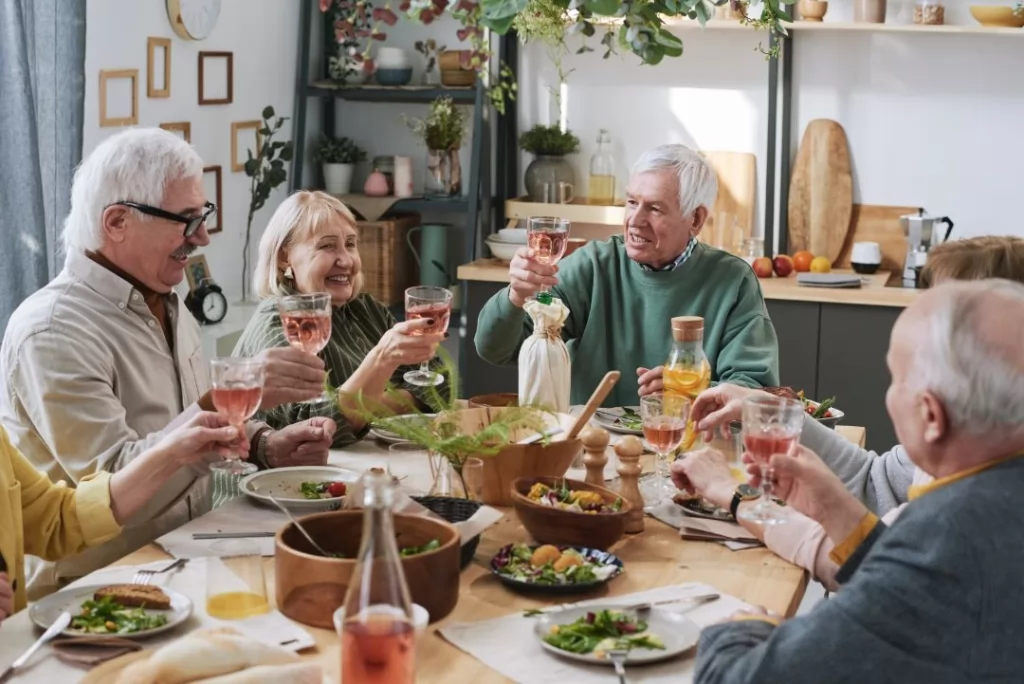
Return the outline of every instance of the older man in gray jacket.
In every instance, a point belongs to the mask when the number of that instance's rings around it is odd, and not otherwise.
[[[889,529],[805,446],[795,454],[772,458],[779,493],[792,507],[818,521],[837,544],[833,558],[842,565],[836,578],[845,585],[835,597],[818,605],[809,615],[781,623],[766,615],[744,616],[762,619],[732,621],[705,629],[699,644],[695,683],[785,682],[789,684],[916,682],[1019,682],[1024,671],[1024,652],[1018,647],[1024,636],[1024,586],[1019,577],[1024,557],[1019,531],[1024,524],[1024,375],[1024,286],[1006,281],[992,280],[942,285],[926,293],[903,313],[894,329],[888,359],[893,380],[886,401],[898,435],[911,461],[935,480],[910,489],[910,505]]]

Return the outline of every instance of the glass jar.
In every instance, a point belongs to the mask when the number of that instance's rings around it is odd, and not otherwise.
[[[703,349],[704,318],[697,316],[680,316],[671,318],[672,347],[663,368],[663,386],[665,395],[683,398],[692,404],[696,397],[710,386],[711,374],[710,364]],[[680,448],[683,452],[699,447],[697,431],[693,422],[688,419],[685,432]]]
[[[752,266],[756,259],[764,256],[763,238],[747,238],[743,240],[741,253],[739,256]]]
[[[917,0],[914,9],[914,23],[922,25],[940,25],[944,24],[944,6],[936,0]]]

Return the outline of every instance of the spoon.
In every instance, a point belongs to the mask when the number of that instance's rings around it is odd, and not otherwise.
[[[321,555],[325,557],[330,557],[330,554],[323,549],[311,536],[285,506],[278,501],[272,494],[267,496],[288,518],[300,532]]]

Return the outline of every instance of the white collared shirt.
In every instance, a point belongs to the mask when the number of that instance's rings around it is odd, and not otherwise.
[[[166,304],[175,345],[172,353],[162,328],[136,287],[83,254],[72,254],[55,280],[26,299],[10,318],[0,350],[0,364],[7,387],[0,397],[0,421],[8,430],[12,443],[40,470],[56,482],[62,480],[72,487],[83,477],[98,470],[119,471],[169,431],[200,410],[196,401],[209,389],[209,375],[202,353],[200,327],[173,291],[167,297]],[[38,559],[27,559],[30,596],[36,597],[54,590],[58,582],[81,576],[110,563],[210,510],[211,478],[189,468],[181,468],[149,503],[124,524],[124,532],[113,540],[43,569]]]

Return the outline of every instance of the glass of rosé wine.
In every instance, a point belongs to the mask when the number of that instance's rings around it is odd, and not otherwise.
[[[761,470],[761,497],[754,506],[739,511],[738,516],[742,519],[766,525],[786,523],[786,511],[771,499],[772,477],[770,462],[773,454],[789,454],[796,448],[801,435],[805,410],[801,401],[767,395],[747,398],[744,402],[742,412],[742,435],[744,451]]]
[[[683,396],[658,392],[641,398],[640,410],[642,422],[642,429],[645,440],[657,455],[656,477],[659,487],[667,493],[674,491],[671,481],[668,456],[680,446],[684,437],[690,410],[690,400]]]
[[[232,357],[211,359],[212,401],[217,411],[239,430],[239,434],[244,434],[246,421],[255,413],[261,403],[265,372],[262,361],[250,358]],[[256,472],[258,468],[254,464],[243,461],[236,454],[209,465],[213,469],[236,475],[246,475]]]
[[[417,286],[405,290],[405,308],[407,320],[431,319],[435,322],[427,327],[417,329],[412,333],[418,335],[429,334],[439,334],[447,331],[451,313],[452,294],[448,289],[432,286]],[[422,362],[419,369],[406,372],[403,377],[406,382],[418,386],[438,386],[445,380],[442,374],[429,370],[429,362]]]
[[[282,296],[278,302],[278,309],[286,339],[293,348],[312,354],[319,354],[326,345],[331,335],[331,298],[328,292]],[[325,390],[318,396],[304,402],[308,404],[332,403],[333,399]]]
[[[566,219],[555,217],[530,217],[527,223],[528,246],[533,251],[534,259],[541,264],[553,266],[564,256],[568,245],[570,221]],[[537,294],[541,301],[550,300],[550,290],[545,290]]]

